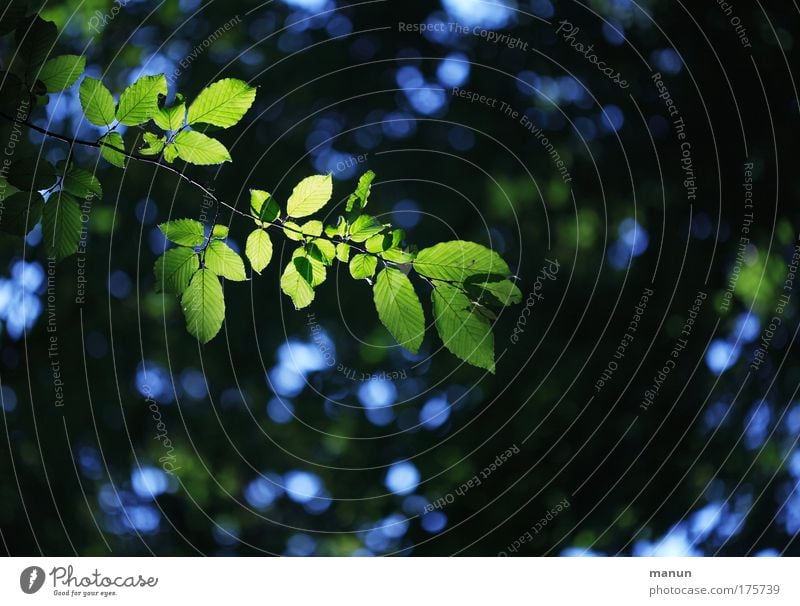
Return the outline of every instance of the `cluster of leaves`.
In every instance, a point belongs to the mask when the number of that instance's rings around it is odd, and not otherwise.
[[[142,133],[143,145],[137,152],[143,156],[159,156],[170,164],[178,158],[195,165],[211,165],[231,161],[230,153],[220,141],[194,129],[198,126],[230,127],[238,123],[254,102],[256,90],[245,82],[234,78],[223,79],[206,87],[188,107],[183,95],[177,92],[171,104],[165,105],[168,89],[165,74],[142,76],[122,92],[116,104],[111,92],[100,81],[87,76],[80,85],[80,100],[86,119],[94,125],[103,127],[107,130],[98,140],[103,157],[115,166],[124,167],[126,158],[124,137],[116,131],[117,125],[151,127]]]
[[[299,310],[310,305],[333,263],[346,263],[353,278],[370,284],[378,317],[399,344],[416,354],[422,345],[426,327],[424,308],[409,277],[413,271],[430,287],[433,321],[444,346],[461,360],[493,372],[495,362],[492,328],[494,309],[520,302],[522,294],[511,279],[509,267],[497,253],[479,244],[459,240],[441,243],[421,251],[405,245],[406,233],[365,212],[375,174],[371,170],[363,175],[334,223],[327,225],[312,217],[330,202],[333,192],[332,175],[313,175],[298,182],[283,207],[268,191],[250,189],[249,217],[254,226],[247,237],[244,255],[256,275],[268,266],[274,253],[270,229],[299,244],[281,274],[280,287]],[[122,91],[117,100],[101,81],[87,76],[80,82],[79,97],[86,121],[104,129],[95,142],[70,141],[96,147],[107,162],[122,169],[130,159],[170,164],[178,159],[194,165],[215,165],[232,160],[223,143],[195,129],[200,126],[227,128],[239,123],[255,101],[256,89],[241,80],[227,78],[209,85],[190,103],[177,92],[170,101],[165,75],[143,76]],[[208,228],[200,222],[186,217],[159,225],[164,235],[173,245],[154,264],[158,290],[179,296],[189,332],[205,344],[220,331],[225,315],[225,300],[221,279],[244,282],[248,277],[243,258],[227,243],[229,227],[218,224]],[[3,186],[0,231],[24,236],[41,220],[49,253],[61,259],[76,252],[83,224],[79,200],[102,196],[102,186],[95,176],[67,161],[54,166],[40,159],[28,158],[15,161]],[[80,79],[86,65],[83,57],[68,55],[47,59],[58,33],[54,24],[22,14],[14,28],[17,43],[13,73],[4,74],[4,89],[13,92],[13,103],[47,104],[47,95],[70,87]],[[120,127],[136,127],[142,143],[136,151],[128,152]]]
[[[192,128],[203,125],[224,128],[235,125],[249,109],[255,99],[256,89],[241,80],[227,78],[206,87],[188,107],[182,94],[176,94],[172,104],[165,105],[168,90],[165,75],[142,76],[123,91],[116,102],[110,91],[98,80],[85,76],[78,89],[85,120],[105,130],[94,143],[108,162],[123,169],[128,158],[136,159],[138,154],[128,153],[119,126],[142,127],[141,138],[144,143],[137,152],[143,157],[158,156],[170,164],[179,158],[191,164],[206,165],[230,161],[230,154],[222,143]],[[24,236],[37,224],[41,222],[49,254],[61,259],[76,252],[82,231],[80,198],[102,197],[102,187],[96,175],[75,167],[71,160],[55,166],[40,156],[21,157],[10,163],[0,180],[0,231],[17,236]],[[14,33],[15,45],[8,71],[0,73],[3,116],[9,120],[25,122],[34,107],[48,104],[48,93],[58,93],[74,85],[85,71],[85,57],[73,55],[63,55],[47,59],[59,34],[56,25],[35,15],[25,16],[25,2],[12,2],[6,10],[0,23],[0,35]]]
[[[63,161],[55,165],[36,157],[19,155],[4,168],[0,183],[0,231],[18,236],[27,234],[38,223],[42,224],[45,241],[49,254],[61,259],[76,252],[82,228],[80,200],[102,196],[102,188],[97,178],[89,172],[78,168],[71,161]],[[14,35],[15,46],[6,71],[0,72],[0,111],[10,119],[26,118],[36,105],[47,105],[49,93],[57,93],[73,85],[84,71],[85,58],[74,55],[65,55],[48,58],[57,38],[58,30],[54,23],[45,21],[37,16],[28,16],[25,2],[9,2],[0,21],[0,36]]]
[[[246,238],[245,255],[254,272],[259,273],[271,262],[273,247],[268,228],[276,228],[288,239],[299,243],[282,272],[280,285],[298,310],[312,304],[316,288],[326,280],[328,270],[335,262],[346,263],[353,278],[369,283],[379,319],[399,344],[416,354],[422,345],[426,324],[423,307],[408,274],[413,271],[430,285],[433,314],[438,334],[446,348],[467,363],[494,371],[494,348],[492,326],[495,315],[491,309],[521,302],[521,292],[509,277],[509,267],[497,253],[479,244],[459,240],[441,243],[419,251],[404,246],[406,233],[364,212],[375,174],[370,170],[362,176],[354,193],[346,200],[345,213],[329,226],[311,216],[323,209],[333,196],[331,175],[315,175],[298,182],[285,204],[285,213],[272,195],[262,190],[250,189],[250,211],[255,227]],[[204,342],[214,337],[221,328],[225,314],[223,292],[218,277],[239,282],[247,278],[243,259],[223,241],[229,235],[225,226],[215,225],[207,238],[201,223],[190,219],[180,219],[160,225],[165,237],[177,245],[157,260],[155,270],[160,288],[180,295],[188,330]]]

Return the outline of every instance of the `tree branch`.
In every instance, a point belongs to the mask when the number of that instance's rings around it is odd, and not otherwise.
[[[129,152],[102,141],[92,141],[66,136],[50,131],[28,121],[18,121],[0,111],[0,116],[7,120],[22,124],[46,137],[55,139],[74,146],[80,146],[100,149],[104,147],[117,152],[130,159],[150,164],[164,169],[176,175],[201,191],[216,202],[237,214],[249,218],[250,216],[219,198],[203,185],[176,168],[159,160]]]
[[[236,214],[251,220],[255,219],[250,215],[241,211],[218,196],[201,183],[195,180],[176,168],[157,159],[126,151],[103,141],[92,141],[64,135],[50,131],[26,120],[22,121],[15,119],[0,111],[0,117],[12,122],[21,124],[47,137],[75,146],[89,147],[96,149],[107,148],[119,153],[129,159],[149,164],[166,170],[182,179],[192,186],[198,189],[205,195],[214,201],[217,206],[214,223],[219,212],[219,207],[223,206]],[[261,221],[262,225],[279,228],[303,235],[302,231],[286,225],[282,220],[279,222]],[[378,255],[356,245],[349,241],[343,241],[352,248],[361,253],[373,256],[387,262]],[[323,233],[319,237],[335,244],[339,242]],[[206,246],[211,238],[210,233]]]

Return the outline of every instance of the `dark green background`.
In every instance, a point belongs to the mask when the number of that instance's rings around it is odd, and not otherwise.
[[[551,117],[547,134],[569,167],[573,197],[533,134],[495,110],[453,98],[433,117],[414,112],[395,79],[398,67],[415,64],[429,82],[449,47],[398,29],[398,22],[420,23],[442,8],[437,2],[380,2],[336,10],[351,21],[353,33],[333,40],[322,16],[306,32],[281,31],[293,9],[273,2],[247,15],[256,3],[219,0],[185,13],[175,1],[130,3],[97,35],[88,28],[95,11],[108,12],[111,2],[48,2],[42,14],[63,28],[57,52],[86,53],[89,66],[117,94],[163,41],[184,40],[188,51],[237,14],[242,20],[191,63],[175,83],[190,98],[219,77],[240,77],[260,86],[256,104],[241,124],[220,135],[235,159],[218,171],[188,170],[245,209],[247,187],[263,188],[285,201],[294,182],[317,171],[308,157],[306,139],[328,117],[341,123],[335,146],[346,154],[369,154],[360,168],[378,173],[371,210],[388,213],[399,199],[415,199],[426,215],[408,237],[421,247],[457,236],[497,247],[514,269],[526,297],[547,257],[559,259],[559,277],[548,283],[518,344],[508,347],[520,307],[505,311],[494,328],[499,359],[494,377],[464,365],[441,350],[434,330],[425,339],[430,361],[414,370],[379,325],[368,286],[331,273],[311,309],[335,346],[337,362],[366,373],[407,369],[417,382],[399,381],[398,422],[380,428],[367,421],[355,392],[360,385],[333,371],[309,373],[310,386],[292,400],[298,420],[276,425],[264,411],[272,393],[264,375],[287,336],[310,340],[306,319],[278,290],[280,245],[270,268],[251,282],[226,286],[227,320],[220,336],[202,348],[185,332],[177,302],[153,293],[151,228],[137,221],[135,204],[148,196],[160,220],[200,214],[202,196],[172,175],[135,163],[124,173],[101,162],[96,169],[106,193],[92,212],[86,305],[74,305],[74,257],[58,267],[57,317],[66,406],[54,408],[44,313],[23,339],[2,338],[2,384],[16,393],[17,407],[3,414],[0,497],[2,548],[11,555],[158,555],[292,553],[286,542],[299,533],[312,537],[315,554],[348,555],[364,547],[366,532],[394,513],[410,519],[407,531],[373,553],[494,555],[504,551],[566,497],[571,504],[515,553],[556,555],[573,546],[607,554],[643,553],[676,525],[677,552],[742,555],[768,550],[797,555],[800,502],[789,462],[797,452],[797,413],[796,290],[761,370],[747,374],[755,343],[743,344],[736,364],[717,377],[703,358],[710,342],[731,337],[737,317],[752,307],[762,323],[771,316],[797,237],[797,11],[791,2],[737,3],[735,9],[747,28],[754,48],[744,49],[717,3],[642,2],[655,23],[623,3],[594,0],[584,5],[558,0],[551,23],[568,18],[633,85],[623,92],[554,34],[554,27],[521,13],[501,30],[530,43],[528,53],[464,35],[456,45],[473,62],[466,88]],[[146,402],[135,386],[136,368],[143,359],[180,373],[186,368],[203,369],[211,397],[160,405],[181,468],[171,489],[152,502],[130,492],[131,470],[164,456]],[[427,533],[384,484],[388,464],[411,457],[422,478],[416,493],[432,501],[454,491],[514,443],[521,449],[483,482],[443,508],[448,523],[441,533]],[[619,133],[598,133],[585,143],[556,116],[600,122],[598,104],[550,103],[514,79],[525,69],[551,79],[573,73],[601,104],[621,107],[625,120]],[[687,125],[699,190],[691,209],[681,183],[680,152],[673,132],[656,118],[666,112],[639,54],[649,62],[674,43],[684,68],[663,77]],[[248,506],[243,490],[260,472],[282,474],[298,469],[317,473],[335,502],[319,516],[283,495],[261,513]],[[741,226],[745,145],[755,166],[754,245],[728,312],[720,310]],[[638,410],[644,393],[664,364],[699,290],[709,293],[686,350],[648,411]],[[625,332],[634,306],[652,278],[654,293],[635,339],[611,382],[593,400],[594,385]],[[158,530],[136,534],[99,497],[110,485],[159,512]],[[634,216],[649,235],[649,248],[626,269],[612,268],[607,255],[621,221]],[[402,110],[415,120],[414,134],[363,149],[354,130]],[[430,387],[456,404],[443,427],[403,432],[427,398],[416,393]],[[605,40],[598,14],[625,24],[629,43],[616,47]],[[746,427],[760,402],[770,411],[763,441],[748,442]],[[454,122],[476,130],[472,149],[455,150],[447,138]],[[696,512],[715,502],[725,511],[710,532],[698,532]],[[134,287],[122,300],[108,294],[109,271],[128,273]],[[75,134],[80,116],[61,114],[48,125],[54,131]],[[78,455],[85,447],[103,455],[102,468],[87,474]],[[717,429],[704,423],[708,409],[720,402],[728,416]],[[4,263],[22,256],[21,241],[0,242]],[[355,177],[334,183],[337,203],[355,187]],[[690,233],[690,216],[710,226],[710,237]],[[26,258],[44,263],[42,246],[25,249]],[[96,157],[81,151],[78,162],[94,171]],[[242,244],[244,225],[233,219],[233,236]],[[328,404],[317,391],[348,405]],[[237,56],[251,47],[248,64]],[[32,119],[48,124],[42,109]]]

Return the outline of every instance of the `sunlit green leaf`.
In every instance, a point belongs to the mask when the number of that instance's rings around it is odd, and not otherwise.
[[[263,222],[274,222],[280,213],[280,208],[278,204],[271,195],[271,194],[265,191],[254,189],[250,189],[250,211],[253,216]]]
[[[506,279],[500,280],[485,281],[479,280],[473,283],[468,284],[470,291],[475,293],[475,296],[485,297],[487,295],[491,295],[493,301],[505,306],[521,303],[522,297],[522,293],[516,284],[510,280]]]
[[[211,237],[216,238],[223,239],[227,237],[229,233],[229,227],[225,225],[217,224],[213,226],[211,233]]]
[[[372,278],[375,272],[377,265],[377,258],[372,255],[364,254],[355,254],[349,262],[349,269],[351,276],[355,279],[365,279]]]
[[[178,157],[190,163],[198,165],[206,165],[217,164],[231,160],[230,154],[223,144],[217,140],[196,131],[181,131],[174,139],[173,145]]]
[[[295,241],[302,241],[303,239],[302,229],[301,226],[294,222],[290,221],[286,221],[283,225],[283,231],[285,236],[289,239]]]
[[[334,243],[328,240],[321,238],[317,238],[310,243],[307,248],[309,255],[322,262],[327,265],[331,264],[335,258],[336,254],[336,247]]]
[[[296,309],[301,309],[310,305],[314,298],[315,294],[314,290],[307,276],[309,273],[306,268],[310,266],[307,261],[298,268],[295,257],[287,264],[281,278],[281,290],[292,299]]]
[[[175,131],[179,129],[184,125],[184,121],[186,114],[186,107],[180,95],[174,104],[168,107],[163,107],[153,115],[153,120],[156,125],[163,130],[168,131]]]
[[[350,239],[356,242],[363,242],[383,231],[386,227],[375,218],[368,215],[360,215],[352,223],[349,230],[349,235]]]
[[[205,251],[204,264],[216,274],[232,281],[242,281],[246,280],[246,276],[244,264],[240,256],[229,245],[222,241],[218,240],[214,240],[208,246]]]
[[[332,175],[315,175],[304,179],[296,185],[287,203],[287,214],[291,217],[298,218],[308,216],[321,209],[330,199],[332,195]]]
[[[298,270],[311,285],[316,288],[326,280],[327,272],[325,265],[321,260],[317,258],[304,248],[299,248],[293,252],[293,259]]]
[[[179,295],[186,290],[195,272],[200,268],[199,257],[192,248],[178,247],[166,251],[163,255],[156,260],[154,267],[156,282],[156,290]]]
[[[425,321],[422,306],[410,280],[402,271],[392,268],[386,268],[378,273],[373,290],[373,298],[380,320],[393,336],[398,343],[413,353],[417,353],[422,343],[424,337]]]
[[[301,230],[304,236],[320,236],[322,232],[323,226],[321,221],[315,220],[311,220],[301,225]]]
[[[131,126],[142,124],[151,119],[159,110],[159,95],[166,96],[167,92],[167,83],[164,74],[152,76],[143,76],[123,91],[120,98],[116,116],[120,123]]]
[[[401,264],[411,263],[415,257],[413,253],[396,248],[393,248],[379,253],[379,256],[387,261],[394,263]]]
[[[469,298],[458,289],[446,284],[438,283],[432,293],[433,309],[437,331],[445,347],[457,357],[472,365],[494,372],[495,368],[494,351],[494,341],[491,325],[487,319],[476,311]]]
[[[202,222],[191,219],[177,219],[159,225],[159,228],[167,239],[172,242],[179,245],[192,247],[201,245],[205,242],[204,229]]]
[[[79,96],[81,105],[88,121],[98,126],[109,126],[114,122],[115,118],[116,105],[110,91],[103,85],[101,81],[87,76],[82,82],[79,88]]]
[[[268,233],[262,229],[257,229],[250,233],[246,241],[245,252],[253,270],[259,273],[265,269],[271,260],[273,252],[273,248],[271,240]]]
[[[172,163],[177,157],[177,148],[172,144],[167,144],[163,150],[163,156],[166,161]]]
[[[203,343],[207,343],[218,333],[224,320],[225,312],[225,305],[222,287],[218,278],[210,269],[202,268],[195,273],[181,298],[181,304],[186,320],[187,331]]]
[[[214,83],[203,90],[189,107],[187,119],[189,124],[204,123],[226,128],[237,124],[252,105],[256,95],[256,88],[252,87],[244,81],[232,78],[227,78]]]
[[[336,245],[336,249],[335,254],[337,259],[342,262],[347,263],[349,259],[351,247],[345,243],[340,243]]]
[[[354,193],[350,195],[346,203],[346,211],[358,211],[366,207],[370,193],[371,188],[371,184],[375,177],[375,173],[373,171],[369,170],[360,177],[357,187]]]
[[[124,142],[120,133],[114,131],[106,134],[100,140],[101,145],[100,150],[104,159],[113,165],[121,168],[125,168],[126,156],[118,150],[124,150]]]
[[[457,240],[438,244],[432,247],[421,250],[414,261],[414,268],[421,274],[430,278],[458,282],[462,281],[471,276],[480,275],[497,275],[508,276],[510,272],[508,265],[497,253],[488,248],[472,242]]]
[[[166,138],[162,136],[159,136],[149,132],[144,132],[143,136],[146,146],[140,149],[139,153],[143,155],[159,155],[163,150],[166,142]]]
[[[387,250],[392,247],[392,235],[389,233],[375,235],[367,239],[364,245],[367,251],[374,253],[379,253]]]
[[[336,236],[343,237],[345,236],[347,228],[347,223],[343,217],[339,216],[336,225],[328,225],[324,227],[324,232],[328,237],[332,238]]]
[[[46,61],[38,73],[37,79],[44,84],[48,92],[59,92],[73,85],[84,72],[86,62],[84,56],[70,55],[63,55]]]

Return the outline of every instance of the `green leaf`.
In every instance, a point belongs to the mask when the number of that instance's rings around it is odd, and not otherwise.
[[[145,123],[161,110],[158,105],[159,101],[159,95],[166,96],[167,92],[167,82],[164,74],[152,76],[143,76],[123,91],[120,97],[117,113],[117,119],[124,125],[133,126]]]
[[[401,264],[411,263],[415,257],[413,253],[402,250],[398,248],[393,248],[379,253],[380,257],[390,262]]]
[[[371,188],[371,184],[375,177],[375,173],[373,171],[369,170],[360,177],[357,187],[354,193],[350,195],[346,203],[346,211],[349,212],[354,210],[359,211],[366,207],[370,193]]]
[[[350,227],[349,234],[350,239],[356,242],[363,242],[383,231],[386,227],[375,218],[368,215],[359,215],[353,222]]]
[[[28,75],[33,75],[36,70],[32,69],[42,64],[52,52],[58,35],[58,30],[55,23],[41,19],[37,14],[20,22],[16,29],[15,37],[20,57],[28,67]]]
[[[164,159],[168,162],[172,163],[177,157],[177,150],[173,144],[169,144],[164,147],[163,153]]]
[[[99,142],[102,144],[100,150],[103,157],[111,164],[120,168],[125,168],[126,156],[118,150],[125,150],[124,142],[121,134],[113,130],[100,138]]]
[[[301,230],[304,236],[320,236],[322,232],[323,226],[322,222],[317,220],[308,221],[301,226]]]
[[[186,107],[184,102],[182,96],[176,96],[176,103],[171,106],[162,108],[153,115],[153,120],[156,125],[163,130],[168,131],[175,131],[181,128],[184,124],[184,119],[186,115]]]
[[[96,197],[101,198],[103,193],[102,187],[99,180],[91,173],[82,169],[72,168],[64,175],[62,183],[62,188],[69,193],[79,198],[91,198]]]
[[[77,250],[82,228],[80,206],[74,197],[65,192],[58,192],[50,197],[45,204],[43,212],[43,238],[49,254],[60,260],[75,253]]]
[[[456,356],[467,363],[494,373],[495,369],[494,352],[494,340],[490,322],[476,311],[468,297],[456,288],[445,284],[437,284],[432,293],[433,309],[437,331],[445,347]]]
[[[260,190],[250,189],[250,209],[252,216],[261,221],[273,223],[280,213],[280,208],[278,204],[274,199],[270,193]]]
[[[307,249],[309,255],[327,265],[331,265],[336,255],[336,247],[334,243],[328,240],[321,238],[317,238],[308,244]]]
[[[284,235],[289,239],[295,241],[303,241],[302,228],[297,223],[290,221],[285,221],[283,229]]]
[[[207,343],[218,333],[224,320],[225,312],[225,305],[222,287],[218,278],[210,269],[202,268],[195,273],[181,298],[181,302],[186,321],[187,330],[202,343]]]
[[[55,183],[57,174],[55,168],[48,162],[41,158],[30,157],[21,159],[11,164],[8,168],[7,181],[22,191],[35,191],[47,189]]]
[[[200,269],[199,257],[192,248],[178,247],[166,251],[163,255],[156,260],[154,267],[156,279],[156,290],[176,294],[182,294],[189,285],[192,277]]]
[[[64,55],[46,61],[38,73],[37,79],[43,83],[48,92],[58,92],[66,89],[73,85],[84,72],[86,62],[84,56],[70,55]]]
[[[365,245],[366,250],[373,253],[378,253],[386,251],[392,247],[392,235],[388,232],[383,234],[378,234],[371,237],[366,240]]]
[[[213,238],[223,239],[228,237],[229,231],[229,227],[225,225],[215,224],[212,229],[211,234]]]
[[[144,132],[143,136],[146,146],[140,149],[139,153],[143,155],[159,155],[163,150],[166,143],[166,137],[162,136],[159,136],[149,132]]]
[[[239,122],[254,102],[256,94],[256,88],[252,87],[242,80],[227,78],[214,83],[203,90],[189,107],[187,119],[189,125],[198,123],[209,124],[225,128],[232,126]]]
[[[406,234],[405,230],[401,229],[394,229],[391,233],[391,237],[392,241],[391,244],[391,248],[395,248],[400,246],[405,238]]]
[[[287,203],[287,214],[291,217],[298,218],[308,216],[321,209],[330,199],[332,195],[332,175],[314,175],[306,178],[296,185]]]
[[[504,306],[521,303],[522,297],[522,293],[515,283],[507,279],[502,280],[488,281],[479,280],[473,283],[467,285],[471,292],[475,293],[476,297],[482,297],[487,293],[492,296],[495,301]]]
[[[167,239],[172,242],[179,245],[192,247],[201,245],[205,242],[204,229],[203,224],[198,221],[190,219],[178,219],[166,223],[160,224],[159,228]]]
[[[296,309],[301,309],[307,307],[313,301],[315,294],[314,290],[306,276],[308,273],[306,265],[302,264],[299,270],[294,257],[287,265],[281,277],[281,290],[292,299]],[[304,272],[302,274],[300,269]]]
[[[351,276],[355,279],[370,279],[374,275],[377,265],[377,258],[371,255],[363,254],[356,254],[351,258],[349,265],[349,269]]]
[[[413,353],[418,352],[424,338],[425,322],[424,315],[421,304],[408,277],[402,271],[392,268],[384,268],[378,275],[373,290],[373,297],[379,318],[398,343]]]
[[[347,223],[343,217],[339,215],[336,225],[329,225],[325,226],[324,232],[328,237],[332,238],[338,236],[343,238],[346,234],[347,227]]]
[[[255,229],[247,238],[245,249],[245,253],[254,271],[259,273],[265,269],[271,260],[273,252],[273,248],[271,240],[268,233],[262,229]]]
[[[348,262],[351,248],[348,244],[344,243],[340,243],[336,245],[335,255],[337,259],[342,262],[346,263]]]
[[[229,245],[222,241],[218,240],[213,240],[205,250],[204,264],[216,274],[232,281],[242,281],[246,280],[246,276],[244,264],[241,258]]]
[[[10,196],[20,191],[19,189],[9,183],[3,174],[8,171],[0,171],[0,202],[6,199]]]
[[[196,131],[181,131],[175,138],[173,144],[175,151],[179,157],[188,162],[197,165],[205,165],[218,164],[231,160],[230,154],[223,144],[215,139]]]
[[[43,197],[37,192],[15,192],[7,195],[0,203],[0,231],[7,234],[22,237],[28,234],[41,219],[42,215]]]
[[[101,81],[90,77],[86,77],[81,84],[79,90],[80,102],[87,120],[91,123],[98,126],[109,126],[114,122],[116,105],[110,91],[103,85]]]
[[[510,272],[508,265],[497,253],[481,245],[472,242],[457,240],[438,244],[432,247],[421,250],[414,261],[414,267],[418,273],[430,278],[458,282],[475,275],[499,275],[508,276]]]
[[[324,282],[327,275],[327,271],[324,263],[308,251],[303,248],[299,248],[293,252],[293,259],[298,270],[309,283],[315,288]]]

